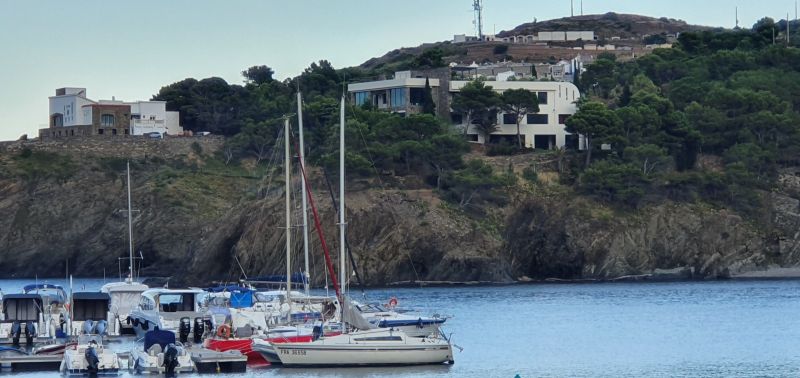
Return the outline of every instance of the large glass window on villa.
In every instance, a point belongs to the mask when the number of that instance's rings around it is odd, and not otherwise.
[[[369,98],[369,93],[367,92],[355,92],[355,104],[360,106],[368,102]]]
[[[405,88],[395,88],[390,90],[391,102],[391,106],[394,108],[405,108]]]
[[[527,124],[548,124],[549,120],[548,119],[548,115],[546,114],[527,114]]]
[[[101,114],[101,126],[105,127],[109,127],[114,126],[115,119],[114,115],[107,114],[103,114],[102,116]]]

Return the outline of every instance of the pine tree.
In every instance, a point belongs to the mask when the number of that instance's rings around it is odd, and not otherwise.
[[[432,94],[432,90],[429,83],[429,79],[426,77],[425,87],[423,92],[422,105],[422,114],[428,114],[435,115],[436,111],[436,105],[434,102]]]

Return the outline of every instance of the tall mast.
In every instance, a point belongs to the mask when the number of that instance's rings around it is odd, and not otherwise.
[[[346,208],[345,203],[345,155],[345,95],[342,94],[340,109],[340,163],[339,182],[340,190],[339,197],[340,205],[339,209],[340,243],[340,283],[343,298],[346,291],[345,256],[346,253],[345,248],[345,212]]]
[[[291,287],[291,230],[290,207],[291,203],[290,172],[290,158],[289,135],[289,120],[287,116],[284,121],[285,159],[285,215],[286,243],[286,281],[287,285],[286,298],[289,307],[291,319],[291,303],[290,299]]]
[[[301,191],[302,195],[302,220],[304,255],[304,286],[306,297],[309,293],[310,280],[309,259],[308,225],[306,181],[305,175],[302,175],[302,187]],[[299,155],[301,165],[305,168],[305,164],[304,155],[305,157],[303,130],[302,105],[302,96],[299,89],[297,94],[298,116],[299,138],[299,147],[300,151]]]
[[[130,168],[130,164],[128,160],[127,165],[127,195],[128,211],[127,213],[128,217],[129,251],[129,264],[130,276],[127,281],[132,282],[134,278],[134,263],[133,250],[132,227],[132,214],[131,191]]]

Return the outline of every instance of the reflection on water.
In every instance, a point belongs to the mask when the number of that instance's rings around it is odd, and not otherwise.
[[[482,287],[378,289],[367,291],[368,299],[385,302],[390,296],[397,296],[400,306],[431,313],[452,315],[445,329],[464,350],[455,354],[455,366],[329,369],[260,368],[249,370],[248,377],[513,377],[517,374],[523,377],[706,377],[800,376],[800,281],[736,281],[732,282],[573,284],[559,284]],[[5,293],[16,292],[32,280],[0,280],[0,287]],[[75,280],[76,284],[88,290],[100,288],[103,280]],[[53,376],[49,374],[26,373],[22,376]],[[130,348],[129,344],[114,344],[114,348]],[[49,283],[63,283],[63,280],[48,280]]]

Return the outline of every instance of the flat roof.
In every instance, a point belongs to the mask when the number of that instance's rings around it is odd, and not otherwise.
[[[398,88],[424,88],[426,80],[428,80],[430,87],[439,87],[439,79],[433,78],[414,78],[398,78],[386,80],[373,81],[358,83],[348,84],[348,92],[355,92],[376,90]]]

